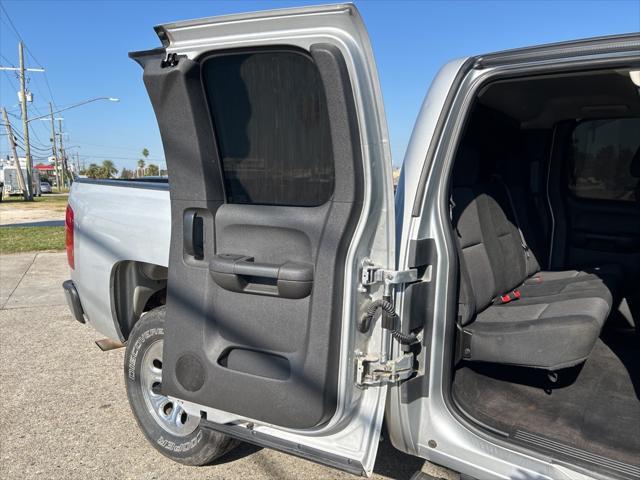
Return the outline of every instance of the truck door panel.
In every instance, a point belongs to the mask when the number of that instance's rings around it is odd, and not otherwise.
[[[367,37],[354,6],[328,6],[201,21],[157,27],[166,49],[133,55],[144,68],[143,75],[160,127],[170,179],[172,226],[168,280],[162,392],[209,417],[209,426],[245,439],[245,425],[251,425],[260,443],[359,473],[371,473],[383,412],[385,387],[379,384],[362,390],[355,387],[355,348],[374,348],[380,335],[379,326],[362,335],[355,328],[363,305],[381,290],[358,291],[360,261],[367,257],[388,269],[394,256],[391,166],[379,89]]]

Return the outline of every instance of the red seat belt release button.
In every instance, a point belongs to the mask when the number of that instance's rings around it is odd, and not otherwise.
[[[508,303],[512,300],[510,296],[511,295],[505,294],[507,295],[502,295],[500,298],[502,303]]]
[[[517,299],[521,298],[521,292],[518,290],[514,290],[513,293],[514,297]]]

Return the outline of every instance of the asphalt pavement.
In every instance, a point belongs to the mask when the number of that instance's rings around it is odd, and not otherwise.
[[[101,336],[89,327],[76,323],[67,309],[61,287],[61,282],[69,277],[65,253],[0,255],[0,476],[3,480],[40,478],[59,479],[230,479],[291,479],[310,478],[353,479],[357,477],[274,451],[247,445],[241,446],[210,467],[186,467],[168,460],[151,447],[140,432],[128,407],[123,378],[123,349],[101,352],[94,342]],[[403,454],[383,440],[380,445],[374,479],[408,479],[418,469],[433,474],[439,472],[421,459]]]

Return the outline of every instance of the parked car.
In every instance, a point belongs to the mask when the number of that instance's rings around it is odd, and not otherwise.
[[[72,186],[66,220],[67,252],[72,278],[63,285],[75,319],[126,345],[124,372],[129,403],[145,436],[158,451],[177,462],[202,466],[234,448],[240,439],[361,475],[372,474],[383,420],[394,447],[475,479],[639,478],[640,472],[639,336],[640,218],[638,187],[640,176],[640,35],[621,35],[476,56],[446,63],[432,82],[415,125],[394,198],[388,132],[372,48],[360,16],[354,5],[330,5],[185,21],[155,27],[163,47],[129,55],[139,63],[163,139],[170,183],[77,179]]]
[[[52,188],[50,184],[46,181],[41,181],[40,183],[40,187],[41,193],[52,193]]]

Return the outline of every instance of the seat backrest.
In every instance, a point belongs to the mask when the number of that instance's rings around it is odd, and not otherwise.
[[[513,185],[509,182],[502,185],[508,189],[511,197],[511,202],[507,205],[502,205],[507,212],[515,210],[514,215],[517,214],[517,225],[520,229],[529,249],[528,255],[525,261],[527,270],[527,276],[531,276],[541,270],[541,264],[539,258],[544,258],[541,239],[538,233],[540,224],[532,205],[530,203],[530,196],[527,190],[523,187],[519,185]],[[534,229],[534,224],[538,227]]]
[[[542,225],[543,220],[535,204],[536,199],[533,193],[532,180],[533,172],[530,163],[514,153],[504,156],[497,160],[493,180],[502,189],[502,195],[498,200],[509,218],[521,232],[529,249],[525,261],[528,277],[541,270],[539,258],[546,258],[543,251],[544,237]],[[533,228],[534,223],[537,228]]]
[[[475,186],[478,182],[479,166],[479,160],[475,151],[468,148],[461,148],[455,161],[452,182],[452,222],[460,253],[461,283],[468,282],[468,285],[461,285],[461,291],[466,288],[466,293],[470,298],[465,300],[472,306],[461,314],[460,322],[465,325],[473,320],[475,312],[483,310],[492,302],[496,292],[495,277],[483,235],[480,217],[479,204],[475,190]]]
[[[503,185],[496,181],[488,181],[477,184],[476,190],[476,197],[479,204],[479,211],[484,239],[494,274],[494,279],[496,287],[496,296],[512,291],[522,284],[528,276],[525,259],[525,254],[515,218],[511,209],[505,207],[509,202]]]
[[[462,257],[460,263],[461,269],[467,269],[461,277],[469,283],[466,294],[473,300],[473,310],[462,315],[460,321],[464,326],[472,321],[475,313],[483,310],[493,303],[495,298],[514,290],[528,278],[529,274],[521,239],[514,213],[504,186],[496,180],[485,180],[481,178],[479,157],[473,149],[466,147],[461,147],[454,166],[452,185],[452,221]]]

